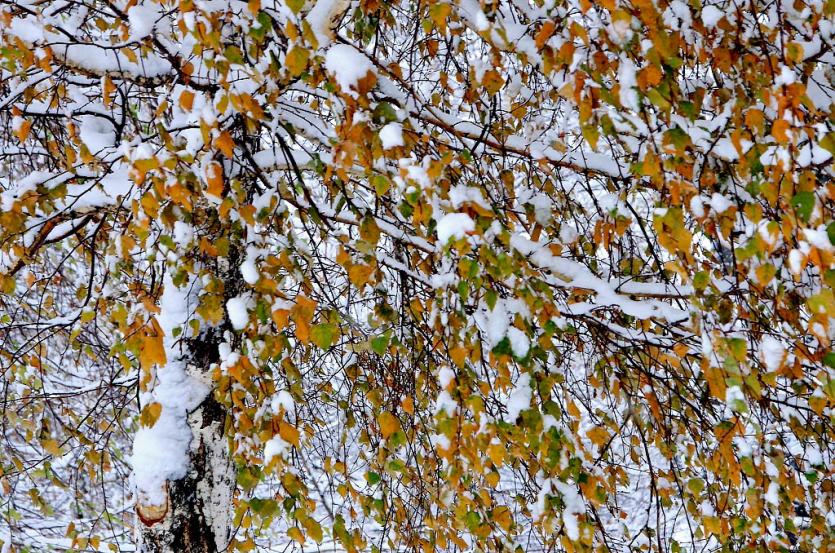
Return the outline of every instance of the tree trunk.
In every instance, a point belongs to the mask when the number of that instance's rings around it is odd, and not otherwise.
[[[210,393],[197,408],[187,416],[192,435],[189,453],[189,470],[185,477],[167,484],[168,503],[160,508],[147,509],[138,504],[137,510],[141,524],[140,553],[213,553],[227,550],[230,537],[234,475],[224,431],[226,410]],[[209,367],[217,361],[219,330],[210,331],[205,335],[188,341],[194,363],[188,372],[197,372],[196,367]],[[205,377],[206,368],[201,376]]]

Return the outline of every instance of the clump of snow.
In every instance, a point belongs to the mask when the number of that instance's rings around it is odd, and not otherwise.
[[[830,241],[828,233],[825,226],[821,225],[818,229],[803,229],[804,239],[813,246],[824,251],[831,251],[835,249],[835,245]]]
[[[282,456],[290,450],[290,444],[283,440],[280,436],[276,435],[266,442],[264,448],[264,462],[269,464],[272,459],[277,456]]]
[[[189,461],[188,448],[191,438],[191,433],[184,415],[164,406],[158,419],[153,427],[141,427],[135,435],[131,460],[134,482],[143,497],[143,502],[152,505],[161,505],[165,503],[165,481],[183,478],[186,474]]]
[[[190,243],[194,237],[194,230],[191,224],[181,221],[175,221],[173,228],[173,239],[176,244],[184,246]]]
[[[443,216],[437,223],[437,232],[440,243],[445,245],[451,238],[460,239],[464,237],[475,230],[475,222],[465,213],[450,213]]]
[[[729,407],[734,411],[744,411],[746,405],[744,393],[739,386],[729,386],[726,391],[725,401],[728,407]]]
[[[788,66],[782,65],[780,74],[776,77],[774,81],[776,86],[789,85],[795,82],[797,78],[796,74]]]
[[[292,412],[295,408],[295,402],[290,393],[286,390],[282,390],[272,397],[271,402],[271,408],[274,413],[279,413],[280,409],[283,408],[285,412]]]
[[[572,244],[578,239],[580,235],[575,226],[567,222],[563,222],[560,227],[559,236],[560,242],[564,244]]]
[[[130,8],[127,12],[131,39],[136,40],[140,40],[148,36],[152,33],[154,27],[162,14],[160,5],[150,0],[146,0]]]
[[[446,389],[450,383],[454,381],[455,377],[455,373],[450,367],[444,366],[439,370],[438,375],[438,381],[441,389]]]
[[[166,501],[165,482],[185,477],[189,461],[188,449],[193,435],[187,421],[188,412],[196,408],[209,392],[209,387],[201,381],[188,375],[186,361],[182,355],[179,342],[184,333],[189,330],[188,322],[197,303],[196,282],[191,282],[178,289],[167,272],[163,282],[163,294],[160,301],[159,326],[164,334],[163,343],[166,355],[166,364],[156,370],[156,380],[151,391],[143,393],[140,397],[141,404],[159,403],[161,407],[160,415],[153,427],[143,427],[138,430],[135,437],[130,461],[133,468],[133,480],[144,504],[162,505]]]
[[[704,217],[705,213],[704,207],[704,203],[702,197],[698,195],[694,195],[691,199],[689,205],[690,205],[690,209],[694,216],[698,218]]]
[[[434,434],[430,436],[430,443],[435,446],[442,450],[447,450],[447,451],[451,449],[451,443],[449,439],[445,435],[441,434]]]
[[[514,356],[518,358],[524,358],[527,354],[530,348],[530,340],[527,335],[516,327],[510,327],[507,334]]]
[[[806,260],[805,256],[802,251],[797,249],[793,249],[789,252],[788,261],[788,265],[791,272],[795,274],[799,274],[803,270],[804,264]]]
[[[724,13],[715,6],[710,6],[705,6],[702,10],[702,21],[705,27],[709,29],[713,29],[722,18]]]
[[[313,6],[308,13],[305,19],[310,25],[320,48],[329,45],[333,38],[333,29],[339,17],[350,5],[349,0],[316,0]]]
[[[85,115],[81,120],[79,131],[79,136],[90,152],[95,154],[103,150],[114,146],[116,139],[116,130],[107,118],[90,115]]]
[[[456,210],[466,203],[470,203],[478,205],[486,209],[490,210],[490,204],[484,198],[483,191],[479,188],[462,184],[457,184],[449,189],[449,201]]]
[[[532,395],[530,374],[526,373],[522,373],[518,379],[514,389],[507,401],[506,406],[507,412],[504,418],[505,422],[514,423],[522,411],[529,409]]]
[[[343,93],[356,97],[357,95],[355,90],[359,81],[365,77],[374,69],[370,60],[358,50],[351,46],[343,44],[338,44],[331,47],[328,51],[325,58],[325,67],[335,78]]]
[[[257,268],[255,261],[251,258],[248,257],[242,264],[240,268],[243,279],[249,284],[252,285],[256,284],[260,278],[260,274]]]
[[[226,306],[230,322],[235,330],[241,330],[245,328],[249,321],[249,312],[251,301],[251,299],[247,294],[228,299]]]
[[[764,496],[764,500],[768,503],[772,505],[779,505],[779,484],[773,480],[769,485],[769,486],[765,495]]]
[[[454,416],[457,411],[458,407],[457,403],[446,390],[440,392],[435,403],[434,414],[438,415],[443,412],[445,412],[447,416]]]
[[[383,149],[387,150],[390,149],[404,146],[405,144],[402,132],[403,131],[402,124],[395,122],[391,122],[384,126],[379,133]]]
[[[710,202],[711,209],[717,213],[722,213],[727,210],[733,205],[731,201],[723,195],[718,193],[714,193],[711,197]]]
[[[625,57],[620,60],[618,72],[618,82],[620,87],[619,98],[621,103],[625,108],[637,111],[639,110],[638,95],[636,89],[637,85],[636,66],[632,61]]]
[[[784,359],[785,349],[780,341],[772,336],[767,335],[761,340],[760,347],[760,352],[762,360],[768,371],[772,372],[780,368]]]
[[[561,494],[565,506],[562,515],[564,527],[566,533],[570,539],[575,541],[579,539],[579,526],[578,515],[585,513],[585,505],[581,497],[573,485],[557,480],[553,480],[554,485]]]
[[[490,348],[495,347],[507,334],[509,326],[509,317],[506,309],[504,300],[499,299],[491,311],[484,311],[477,314],[476,319],[480,327],[484,329],[485,335]]]

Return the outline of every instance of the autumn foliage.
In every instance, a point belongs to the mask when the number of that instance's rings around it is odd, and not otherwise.
[[[56,2],[20,0],[0,2],[0,542],[5,551],[109,549],[160,539],[168,516],[186,517],[195,496],[215,541],[191,549],[241,551],[325,547],[348,551],[829,551],[835,549],[835,166],[835,3],[831,0],[434,0],[395,2],[331,0],[71,0]]]

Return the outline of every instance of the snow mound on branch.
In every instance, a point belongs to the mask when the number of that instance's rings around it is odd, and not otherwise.
[[[241,330],[245,328],[249,321],[249,316],[248,312],[251,306],[251,298],[247,295],[242,295],[228,300],[226,305],[230,322],[235,330]]]
[[[440,244],[445,245],[453,236],[457,239],[463,238],[469,233],[475,231],[475,222],[465,213],[450,213],[443,216],[437,223],[437,233]]]
[[[153,28],[162,15],[161,6],[149,0],[145,1],[130,8],[127,12],[131,38],[135,40],[140,40],[148,36],[153,32]]]
[[[402,131],[402,124],[393,122],[384,126],[379,133],[383,149],[387,150],[392,148],[405,146]]]
[[[705,6],[702,11],[702,21],[706,28],[710,29],[716,26],[718,22],[722,19],[723,15],[722,11],[715,6]]]
[[[516,421],[521,412],[529,408],[532,397],[532,392],[530,384],[531,380],[529,373],[522,373],[518,379],[515,388],[508,399],[506,404],[507,412],[504,418],[505,421],[512,424]]]
[[[334,32],[333,29],[336,26],[337,20],[341,15],[350,5],[349,0],[317,0],[306,17],[306,21],[309,23],[312,30],[320,47],[328,46],[332,41]]]
[[[103,150],[114,146],[116,139],[116,131],[112,124],[105,118],[92,115],[87,115],[82,118],[79,130],[79,136],[90,152],[95,154]]]
[[[373,66],[370,60],[358,50],[349,45],[337,44],[330,48],[325,56],[325,69],[332,74],[343,92],[356,97],[355,90],[359,81],[365,77],[369,72],[373,72]]]

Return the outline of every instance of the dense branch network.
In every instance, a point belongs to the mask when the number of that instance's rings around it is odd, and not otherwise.
[[[131,525],[141,526],[147,551],[172,547],[168,518],[189,518],[182,498],[199,504],[204,544],[188,543],[195,550],[252,550],[331,543],[342,550],[532,551],[827,550],[834,538],[833,446],[835,270],[832,2],[806,1],[408,1],[1,0],[0,21],[0,354],[3,445],[0,455],[0,543],[18,549],[125,547],[132,542]]]

